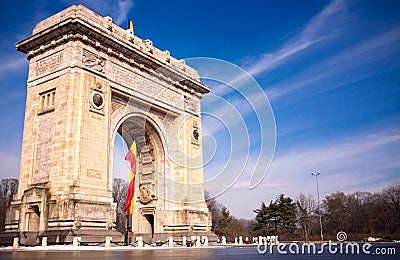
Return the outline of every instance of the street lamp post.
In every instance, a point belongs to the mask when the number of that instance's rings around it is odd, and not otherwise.
[[[318,184],[318,175],[321,173],[318,171],[315,172],[311,172],[312,177],[313,176],[315,176],[316,181],[317,195],[317,203],[319,215],[320,231],[321,241],[325,240],[323,238],[322,217],[320,207],[319,189]]]

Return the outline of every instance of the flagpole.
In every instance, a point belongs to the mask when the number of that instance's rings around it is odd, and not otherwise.
[[[129,230],[128,229],[129,215],[126,215],[126,229],[124,242],[127,247],[128,245],[128,241],[129,243],[128,238],[128,234]]]
[[[134,195],[135,181],[136,165],[137,149],[136,144],[136,140],[134,139],[132,144],[125,158],[130,164],[131,166],[130,175],[130,179],[128,185],[128,189],[127,194],[125,211],[126,221],[126,225],[125,244],[128,245],[129,243],[129,234],[132,230],[132,215],[134,211]]]

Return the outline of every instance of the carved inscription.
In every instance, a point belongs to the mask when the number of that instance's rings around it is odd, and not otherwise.
[[[126,84],[124,85],[129,85],[133,83],[134,81],[133,72],[130,71],[122,67],[121,67],[114,64],[112,66],[111,74],[112,80],[113,78],[116,82]]]
[[[158,84],[153,81],[149,79],[144,79],[136,83],[138,79],[135,79],[135,72],[129,70],[114,64],[113,64],[111,68],[111,73],[110,77],[116,82],[123,85],[127,86],[136,91],[150,97],[151,98],[161,100],[170,104],[176,105],[180,100],[180,95],[170,89]]]
[[[60,66],[62,62],[62,52],[59,52],[43,59],[38,61],[36,67],[36,76],[45,75],[43,74],[51,73],[55,72]]]
[[[87,169],[87,175],[88,177],[97,178],[101,178],[101,171],[99,170],[91,169]]]
[[[180,95],[172,90],[154,82],[148,79],[144,79],[146,80],[141,81],[139,85],[137,86],[136,90],[139,92],[149,96],[155,99],[160,100],[172,105],[176,105],[179,103],[180,99]]]

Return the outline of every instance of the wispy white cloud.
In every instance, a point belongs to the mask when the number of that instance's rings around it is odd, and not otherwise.
[[[314,95],[347,85],[380,73],[376,68],[376,66],[368,71],[372,63],[374,65],[380,61],[387,61],[392,55],[400,53],[399,43],[400,41],[400,26],[397,26],[365,40],[329,57],[326,59],[316,63],[304,70],[299,74],[287,80],[282,81],[271,87],[267,90],[270,100],[274,101],[288,95],[305,87],[312,88],[310,92]],[[363,73],[352,73],[356,70],[364,70]],[[345,75],[351,72],[352,78],[346,78]],[[336,79],[331,85],[329,79]]]
[[[127,19],[127,15],[130,10],[134,5],[133,1],[131,0],[119,0],[118,2],[117,0],[118,7],[115,13],[116,16],[115,21],[118,24],[120,24],[126,21]]]
[[[254,76],[261,73],[279,66],[283,62],[287,60],[292,56],[325,39],[328,39],[334,36],[337,31],[337,27],[346,10],[346,2],[341,0],[333,0],[319,13],[311,19],[297,35],[288,41],[280,48],[274,52],[267,52],[261,55],[261,58],[256,62],[245,69]]]
[[[92,9],[101,15],[105,16],[107,15],[113,18],[113,22],[120,25],[126,22],[129,11],[133,8],[134,4],[134,0],[119,0],[115,1],[105,0],[91,1],[93,0],[67,1],[65,0],[63,1],[69,4],[82,4],[87,7]]]
[[[22,70],[27,68],[29,63],[25,58],[23,55],[8,55],[10,56],[3,57],[3,58],[0,62],[0,78],[2,78],[5,76],[9,76],[10,71],[11,72],[22,71]]]
[[[76,4],[82,4],[89,8],[93,9],[93,10],[101,15],[105,16],[107,15],[113,18],[113,22],[119,25],[127,21],[127,16],[129,12],[134,6],[134,0],[119,0],[115,1],[103,0],[96,1],[88,0],[81,0],[76,2]]]

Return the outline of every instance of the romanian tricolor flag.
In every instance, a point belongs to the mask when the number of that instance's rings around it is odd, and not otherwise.
[[[133,214],[134,210],[134,200],[135,180],[136,169],[137,149],[136,140],[135,138],[128,152],[125,157],[125,160],[129,162],[131,167],[130,174],[130,176],[128,188],[126,201],[125,214],[127,216]]]
[[[134,22],[132,20],[128,20],[128,26],[130,31],[133,32],[134,32]]]

